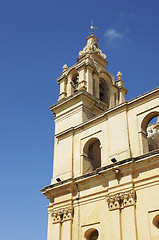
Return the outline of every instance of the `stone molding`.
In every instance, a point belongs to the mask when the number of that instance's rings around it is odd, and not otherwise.
[[[73,214],[73,209],[72,207],[68,207],[66,208],[55,210],[54,210],[50,212],[52,217],[53,223],[53,224],[56,223],[60,223],[68,220],[72,220]]]
[[[118,193],[114,195],[108,195],[107,194],[106,199],[108,203],[109,210],[112,210],[119,209],[129,206],[134,206],[136,203],[137,198],[136,197],[136,192],[133,188],[132,190],[126,191],[127,192]]]

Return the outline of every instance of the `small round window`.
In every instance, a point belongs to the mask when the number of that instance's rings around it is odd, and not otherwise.
[[[89,229],[85,232],[85,239],[88,240],[97,240],[99,235],[98,230],[93,228]]]

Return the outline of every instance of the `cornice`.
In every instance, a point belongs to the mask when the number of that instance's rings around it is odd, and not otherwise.
[[[50,110],[54,112],[56,108],[66,104],[72,100],[76,99],[78,97],[83,95],[84,96],[88,98],[92,101],[92,100],[99,106],[101,107],[99,108],[105,108],[106,104],[102,102],[97,98],[91,94],[82,89],[72,95],[64,99],[59,101],[59,102],[55,104],[48,108],[50,109]]]
[[[159,87],[156,88],[151,90],[143,94],[138,96],[135,98],[128,101],[127,103],[129,107],[132,107],[132,105],[138,103],[138,104],[142,104],[144,100],[144,103],[146,98],[149,100],[148,98],[154,99],[153,98],[159,97]]]
[[[121,169],[123,172],[125,167],[128,168],[129,166],[129,171],[131,175],[132,173],[132,168],[135,169],[140,170],[141,168],[142,172],[145,168],[150,168],[151,165],[158,163],[159,151],[159,149],[148,153],[134,158],[130,158],[122,160],[113,164],[110,164],[103,167],[101,167],[90,173],[79,176],[79,177],[67,179],[58,183],[52,184],[42,189],[40,191],[48,197],[52,195],[54,193],[56,194],[66,192],[67,190],[70,191],[74,188],[76,184],[83,186],[88,184],[96,179],[96,181],[99,181],[102,173],[107,179],[113,175],[115,175],[115,169]],[[157,160],[154,159],[158,158],[157,159]],[[155,163],[152,162],[155,161]]]

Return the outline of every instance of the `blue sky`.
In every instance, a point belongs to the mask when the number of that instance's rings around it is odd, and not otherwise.
[[[0,171],[1,193],[0,204],[1,208],[0,213],[0,239],[7,240],[31,240],[35,239],[42,240],[46,239],[47,231],[47,199],[40,194],[40,189],[49,184],[52,177],[53,145],[54,124],[52,115],[48,107],[57,102],[59,88],[56,82],[62,71],[62,66],[66,63],[69,67],[75,63],[79,52],[86,45],[86,38],[89,34],[88,27],[92,18],[94,25],[100,27],[94,34],[98,38],[101,50],[107,55],[108,65],[107,70],[116,76],[118,70],[122,72],[125,85],[128,90],[127,101],[158,86],[159,80],[159,63],[158,59],[159,51],[159,0],[149,1],[145,0],[114,0],[110,1],[102,0],[73,1],[33,0],[0,0],[0,104],[1,118],[0,131],[1,140],[0,158],[1,164]]]

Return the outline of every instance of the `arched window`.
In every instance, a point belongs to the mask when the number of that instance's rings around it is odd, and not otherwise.
[[[96,138],[92,138],[94,139],[89,140],[85,145],[83,152],[83,174],[88,173],[89,173],[100,167],[101,167],[101,154],[100,141]]]
[[[106,81],[104,79],[100,79],[99,86],[99,98],[102,102],[106,103],[109,108],[109,92]]]
[[[97,240],[99,235],[98,230],[94,228],[90,228],[92,229],[89,229],[86,231],[84,236],[86,240]]]
[[[149,114],[144,118],[144,119],[141,126],[142,133],[142,137],[143,151],[145,153],[149,151],[153,151],[154,150],[159,149],[159,112],[153,112]]]

